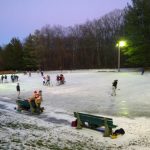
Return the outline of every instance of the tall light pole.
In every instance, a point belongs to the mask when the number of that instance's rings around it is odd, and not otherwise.
[[[126,42],[124,41],[120,41],[117,43],[118,51],[118,72],[120,72],[120,48],[126,46]]]
[[[118,72],[120,72],[120,46],[118,44]]]

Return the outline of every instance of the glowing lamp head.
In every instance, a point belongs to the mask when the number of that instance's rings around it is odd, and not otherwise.
[[[118,47],[122,47],[126,46],[126,41],[119,41],[116,46]]]
[[[126,42],[124,41],[119,41],[119,46],[122,47],[126,46]]]

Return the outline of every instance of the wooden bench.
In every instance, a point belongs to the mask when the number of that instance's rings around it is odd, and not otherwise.
[[[113,124],[113,119],[111,118],[104,117],[100,116],[96,116],[88,114],[81,113],[75,112],[74,113],[74,117],[78,118],[77,119],[77,129],[82,129],[82,127],[86,127],[92,129],[97,130],[97,128],[104,126],[105,128],[104,133],[104,137],[109,137],[112,133],[112,128],[116,128],[118,126]]]

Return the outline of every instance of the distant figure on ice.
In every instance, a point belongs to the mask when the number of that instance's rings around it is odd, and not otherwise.
[[[143,67],[141,70],[141,75],[143,75],[145,71]]]
[[[43,85],[47,84],[46,83],[46,77],[44,76],[42,77],[43,81]]]
[[[60,76],[58,75],[57,74],[56,79],[57,85],[59,85]]]
[[[29,77],[31,77],[31,71],[29,71]]]
[[[1,79],[2,84],[3,82],[4,76],[2,74]]]
[[[50,86],[50,76],[48,74],[46,77],[46,81],[45,85]]]
[[[18,95],[17,99],[18,98],[20,98],[20,86],[18,82],[16,88]]]
[[[4,76],[5,82],[6,84],[7,82],[7,75]]]
[[[56,77],[57,85],[61,85],[65,83],[65,78],[63,74],[60,74],[60,77],[58,74]]]
[[[116,96],[116,92],[118,81],[119,80],[114,80],[112,84],[112,94],[110,95],[115,96]]]
[[[60,74],[60,85],[65,83],[65,79],[63,74]]]
[[[44,76],[44,72],[42,70],[41,72],[41,76]]]
[[[13,74],[11,76],[11,81],[14,82],[15,78]]]

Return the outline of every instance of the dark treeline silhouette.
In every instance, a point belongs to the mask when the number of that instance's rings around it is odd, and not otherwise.
[[[116,43],[123,38],[129,39],[128,44],[128,48],[121,49],[121,67],[126,67],[135,65],[139,66],[145,61],[140,62],[135,59],[135,57],[138,59],[140,55],[144,58],[144,55],[139,54],[137,58],[136,48],[138,52],[144,47],[139,48],[135,45],[133,46],[132,44],[138,44],[138,37],[135,36],[141,33],[140,27],[141,25],[146,38],[148,33],[143,29],[143,25],[147,26],[150,21],[146,20],[145,24],[143,20],[138,23],[136,17],[136,12],[134,13],[137,7],[128,5],[128,7],[124,10],[115,10],[98,19],[92,21],[88,21],[84,24],[71,26],[70,27],[54,26],[47,25],[31,34],[22,42],[16,38],[12,38],[10,43],[0,48],[0,70],[35,70],[39,69],[46,70],[79,69],[109,68],[117,68],[118,54],[118,48],[116,47]],[[132,4],[139,3],[133,0]],[[148,48],[148,44],[146,42],[145,48]],[[140,36],[141,38],[140,43],[144,39]],[[136,22],[139,26],[135,27]],[[135,22],[131,20],[135,18]],[[148,54],[147,59],[148,61],[149,56]],[[148,0],[142,0],[143,2]],[[140,3],[139,7],[141,7]]]
[[[87,21],[85,24],[72,26],[71,27],[53,26],[47,25],[43,27],[43,28],[39,30],[35,30],[34,34],[31,34],[21,43],[19,39],[13,37],[10,43],[0,48],[0,70],[33,70],[40,69],[44,70],[67,69],[72,69],[105,68],[117,68],[117,49],[115,46],[117,41],[123,34],[123,11],[119,10],[115,10],[99,19],[96,19],[92,21]]]

